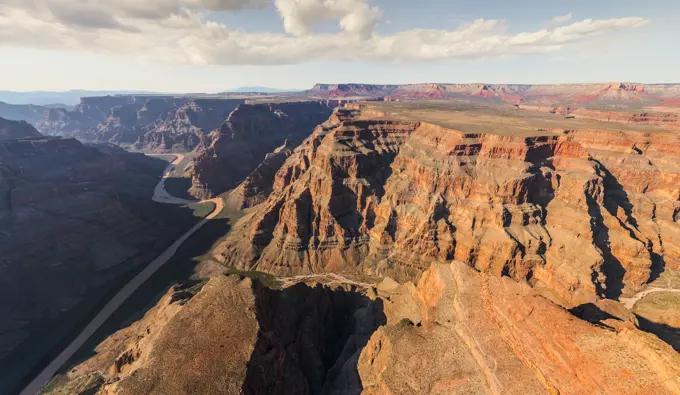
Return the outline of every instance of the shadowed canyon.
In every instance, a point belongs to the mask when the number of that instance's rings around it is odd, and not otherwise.
[[[0,392],[66,394],[603,394],[680,394],[680,89],[677,85],[607,84],[564,85],[420,84],[411,85],[319,84],[307,91],[289,93],[198,95],[126,95],[86,98],[72,109],[45,108],[40,116],[16,108],[11,122],[0,118],[0,238],[3,316],[0,357],[4,372]],[[158,257],[167,255],[168,246],[174,246],[167,267],[182,266],[181,274],[155,274],[63,362],[53,362],[121,287]],[[200,230],[180,238],[203,218]]]

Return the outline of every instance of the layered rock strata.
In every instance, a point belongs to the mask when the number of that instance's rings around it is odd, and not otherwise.
[[[237,186],[264,160],[266,155],[287,141],[295,146],[311,133],[314,128],[328,118],[333,111],[327,104],[317,101],[302,102],[247,104],[242,105],[232,112],[209,147],[194,162],[193,186],[190,192],[197,197],[204,198],[225,192]]]
[[[562,116],[566,118],[588,118],[603,121],[643,125],[655,125],[672,130],[680,130],[680,115],[676,112],[644,111],[610,111],[573,107],[553,107],[549,106],[545,107],[525,105],[522,105],[517,108],[524,110],[546,112]]]
[[[680,357],[668,344],[635,328],[635,318],[617,302],[592,304],[584,321],[537,294],[529,285],[479,272],[461,262],[431,265],[417,284],[400,285],[389,279],[376,284],[352,285],[348,279],[293,284],[282,290],[267,289],[245,278],[217,276],[200,289],[172,290],[141,320],[111,336],[97,347],[97,355],[67,371],[64,377],[53,382],[48,393],[149,394],[221,393],[226,394],[339,394],[349,395],[408,394],[551,394],[637,393],[673,394],[680,391]]]
[[[564,305],[573,306],[594,301],[598,295],[616,299],[623,293],[633,293],[655,277],[663,266],[678,268],[677,251],[680,240],[678,220],[680,138],[675,135],[594,131],[544,131],[533,137],[518,137],[487,134],[468,134],[421,122],[358,119],[359,109],[340,109],[299,146],[276,174],[273,190],[267,201],[245,216],[215,252],[216,259],[228,265],[285,275],[342,271],[392,276],[400,280],[416,279],[432,262],[459,260],[479,270],[530,283]]]
[[[241,210],[253,207],[265,201],[269,196],[272,190],[275,176],[279,169],[292,153],[295,147],[290,142],[286,140],[283,145],[279,147],[271,153],[267,154],[263,162],[235,189],[231,192],[226,200],[227,205],[233,209],[237,210]]]
[[[84,142],[103,143],[111,143],[138,150],[162,152],[187,152],[195,149],[212,130],[220,127],[228,116],[244,100],[236,99],[204,99],[185,97],[157,96],[117,96],[113,97],[101,97],[83,98],[80,104],[71,111],[60,109],[50,109],[44,120],[36,123],[38,129],[49,135],[68,137],[74,137]]]
[[[370,98],[383,98],[387,100],[422,100],[435,99],[440,100],[461,99],[503,102],[517,104],[523,103],[540,105],[581,104],[592,106],[638,106],[642,104],[659,104],[667,106],[677,106],[680,101],[680,84],[653,84],[649,85],[623,82],[613,83],[527,85],[507,84],[418,84],[396,85],[346,84],[318,84],[306,92],[310,97],[331,98],[349,98],[353,97]]]

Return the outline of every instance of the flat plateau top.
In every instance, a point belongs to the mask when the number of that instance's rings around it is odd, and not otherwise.
[[[378,119],[426,122],[450,129],[454,129],[466,133],[492,134],[514,136],[534,136],[555,134],[549,129],[566,130],[587,130],[652,132],[657,133],[677,133],[652,125],[647,125],[598,120],[583,118],[569,118],[562,115],[528,110],[520,110],[509,104],[498,104],[494,105],[460,101],[428,101],[376,102],[361,103],[365,106],[360,119]]]

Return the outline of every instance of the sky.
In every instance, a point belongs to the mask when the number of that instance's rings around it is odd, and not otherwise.
[[[209,0],[0,0],[0,90],[20,91],[85,89],[90,90],[137,90],[167,92],[219,92],[243,86],[263,86],[286,89],[308,89],[316,83],[341,83],[346,82],[392,84],[432,82],[451,83],[566,83],[628,81],[645,83],[680,82],[680,51],[675,50],[680,32],[680,0],[574,0],[570,1],[522,0]]]

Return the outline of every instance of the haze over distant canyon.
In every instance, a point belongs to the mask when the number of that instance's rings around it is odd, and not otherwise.
[[[98,0],[0,0],[0,361],[0,394],[104,395],[267,394],[339,395],[482,394],[680,394],[680,82],[677,77],[680,2],[665,0],[649,3],[620,0],[549,2],[530,0],[469,2],[358,0]]]

